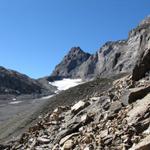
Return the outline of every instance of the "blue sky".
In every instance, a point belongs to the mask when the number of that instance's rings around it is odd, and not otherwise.
[[[42,77],[50,74],[54,68],[56,64],[58,64],[71,47],[76,46],[80,46],[84,50],[88,52],[93,53],[97,50],[107,41],[127,38],[129,31],[133,28],[143,19],[150,14],[150,1],[146,0],[0,0],[0,65],[9,68],[13,69],[26,74],[34,78]]]

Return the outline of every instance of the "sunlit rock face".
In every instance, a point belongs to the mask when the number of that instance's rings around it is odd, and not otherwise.
[[[71,49],[61,62],[57,65],[50,78],[56,79],[60,79],[68,77],[71,78],[75,78],[90,79],[94,77],[99,76],[103,77],[110,76],[121,73],[131,73],[136,64],[147,49],[150,49],[150,17],[148,17],[142,21],[137,27],[129,32],[129,36],[126,40],[110,41],[105,43],[96,53],[91,55],[82,51],[79,47],[75,47]]]

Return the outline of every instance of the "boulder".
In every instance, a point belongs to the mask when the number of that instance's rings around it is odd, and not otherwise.
[[[148,111],[150,103],[150,94],[148,94],[148,95],[143,98],[144,99],[139,100],[134,104],[133,109],[130,110],[127,115],[128,116],[127,119],[128,123],[131,125],[136,123],[139,122],[138,118],[143,118],[146,112]]]
[[[44,144],[48,144],[50,141],[50,139],[41,137],[38,137],[37,140],[39,143]]]
[[[146,73],[150,71],[150,49],[147,49],[147,51],[146,49],[140,57],[139,60],[136,65],[134,69],[133,70],[132,76],[133,74],[132,78],[135,82],[136,81],[144,77]]]
[[[119,101],[115,101],[111,103],[113,104],[110,105],[109,111],[109,114],[114,114],[119,112],[119,109],[120,111],[122,107],[122,103]]]
[[[72,149],[74,144],[73,140],[69,140],[65,142],[63,146],[62,150],[71,150]]]
[[[79,133],[75,133],[68,135],[60,140],[59,144],[62,145],[67,141],[71,139],[69,138],[71,138],[75,136],[79,135]]]
[[[145,96],[150,92],[150,85],[146,87],[139,87],[135,88],[125,89],[122,94],[123,95],[121,100],[124,105],[127,105],[134,102],[139,99],[141,99]]]
[[[88,102],[80,101],[73,106],[71,108],[72,113],[76,114],[77,113],[89,105],[89,103]]]

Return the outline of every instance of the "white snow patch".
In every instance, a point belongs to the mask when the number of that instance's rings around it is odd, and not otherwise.
[[[23,101],[14,101],[12,102],[8,103],[10,104],[18,104],[22,102]]]
[[[69,79],[67,78],[65,79],[52,82],[49,82],[50,84],[57,87],[59,91],[64,90],[66,90],[70,88],[78,85],[83,83],[82,79]]]

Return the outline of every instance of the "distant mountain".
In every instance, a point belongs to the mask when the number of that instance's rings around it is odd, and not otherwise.
[[[25,75],[15,71],[9,69],[3,68],[5,67],[0,67],[0,94],[18,94],[16,95],[23,94],[34,94],[32,93],[40,94],[47,91],[47,89],[43,87],[43,85],[37,81],[33,79],[32,79]]]
[[[89,54],[82,51],[79,47],[75,47],[70,50],[68,54],[64,58],[56,67],[53,72],[49,78],[49,80],[53,79],[70,78],[81,78],[85,79],[92,78],[98,76],[104,77],[107,76],[111,76],[120,73],[132,72],[132,71],[135,66],[135,65],[140,59],[145,52],[146,50],[150,48],[150,17],[148,17],[142,21],[137,27],[129,32],[129,38],[125,40],[121,40],[113,42],[112,41],[108,42],[101,47],[95,54]],[[145,73],[144,70],[143,73]]]
[[[68,55],[65,56],[61,62],[61,63],[56,66],[55,69],[51,75],[52,76],[48,79],[51,80],[52,80],[64,78],[76,78],[81,76],[78,76],[78,72],[80,71],[80,67],[83,63],[87,61],[91,55],[89,53],[85,53],[84,51],[79,48],[81,47],[74,47],[69,51]]]

